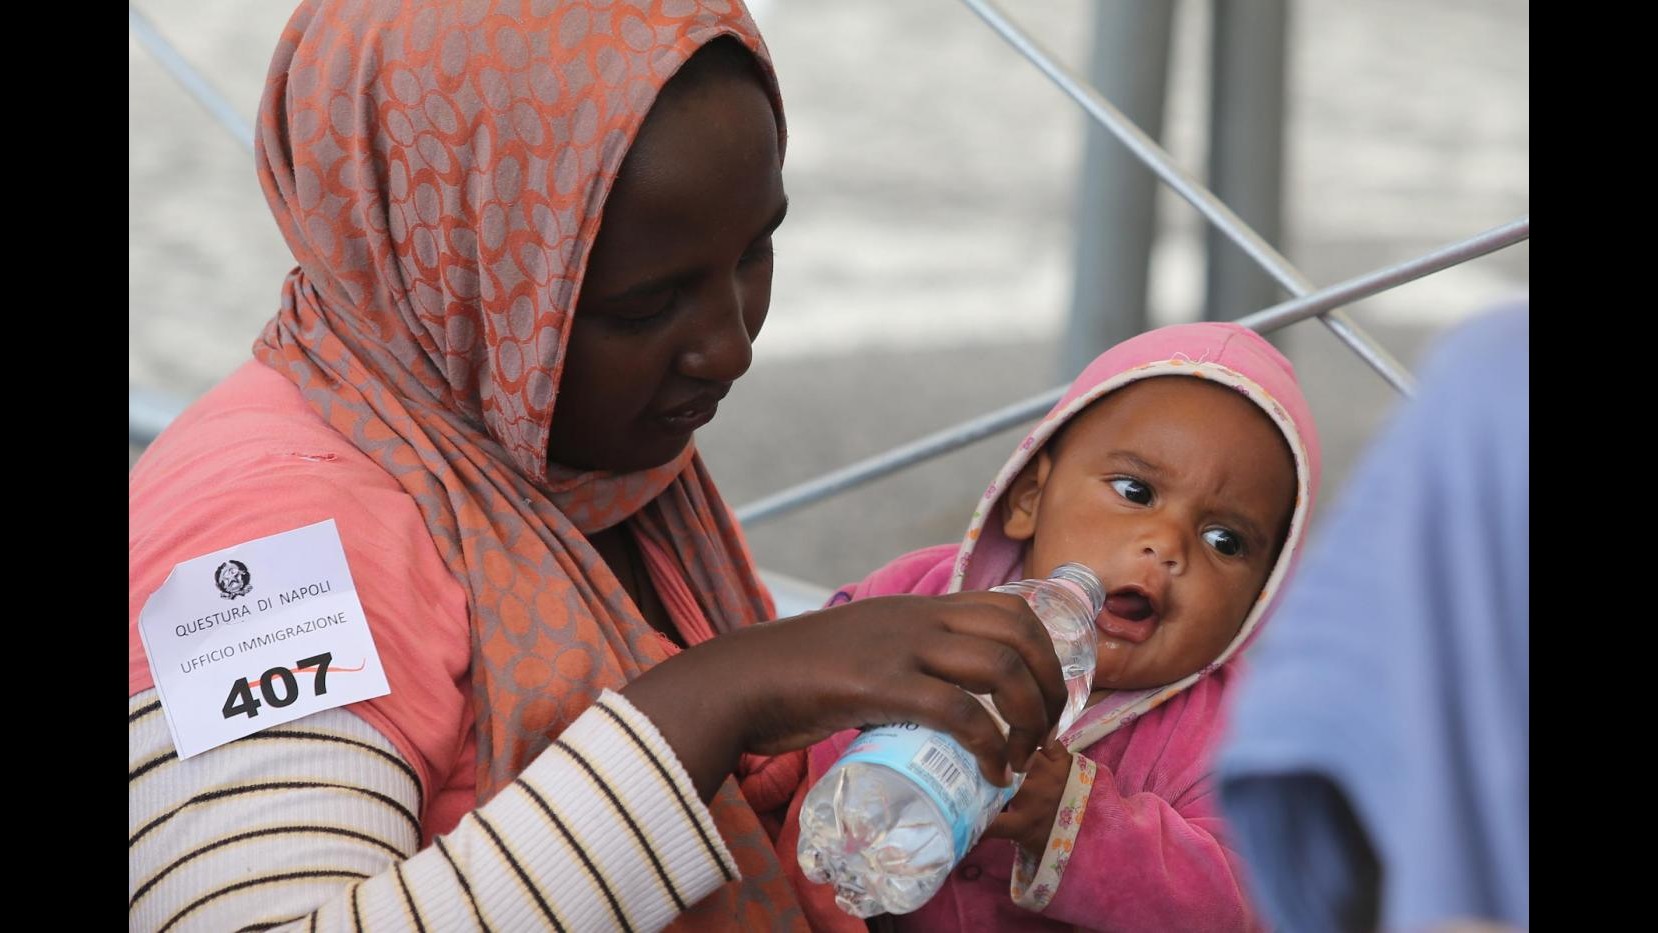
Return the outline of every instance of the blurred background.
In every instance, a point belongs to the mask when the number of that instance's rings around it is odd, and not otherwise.
[[[730,505],[743,503],[1068,381],[1109,332],[1215,316],[1231,319],[1290,297],[1210,238],[1203,218],[1104,135],[1090,144],[1084,112],[958,0],[769,0],[749,4],[777,62],[791,132],[784,173],[792,210],[777,238],[773,305],[751,369],[697,440]],[[1060,61],[1096,83],[1200,181],[1209,181],[1317,287],[1399,262],[1529,214],[1529,3],[1512,0],[1178,0],[1006,0],[1000,6]],[[248,152],[133,39],[129,40],[129,382],[134,391],[185,404],[239,365],[274,308],[291,258],[267,210]],[[748,529],[760,565],[823,587],[854,580],[908,549],[959,539],[977,496],[1022,435],[1021,425],[932,462]],[[251,122],[271,52],[292,5],[145,0],[131,5]],[[1447,326],[1529,288],[1529,245],[1522,243],[1350,306],[1349,314],[1407,366]],[[1324,503],[1339,492],[1355,454],[1397,401],[1397,393],[1314,320],[1274,335],[1301,374],[1326,446]],[[129,440],[129,467],[142,450]]]

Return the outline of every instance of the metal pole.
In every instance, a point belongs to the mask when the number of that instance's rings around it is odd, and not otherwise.
[[[1060,361],[1062,375],[1076,373],[1100,351],[1147,329],[1149,260],[1156,233],[1156,180],[1094,121],[1087,121],[1078,213],[1072,304]],[[1136,0],[1102,0],[1095,5],[1094,44],[1089,78],[1111,99],[1122,102],[1125,113],[1152,136],[1162,136],[1174,4]]]
[[[763,498],[735,510],[740,522],[750,525],[776,518],[855,486],[959,448],[1040,415],[1056,402],[1067,386],[1060,386],[958,425],[948,427],[907,444]],[[1522,241],[1529,238],[1529,215],[1467,239],[1442,247],[1420,257],[1355,278],[1244,317],[1238,323],[1264,333],[1378,293]],[[142,446],[148,443],[185,407],[183,402],[160,393],[129,388],[129,442]]]
[[[962,0],[1123,143],[1189,203],[1226,234],[1255,261],[1295,296],[1311,292],[1313,285],[1223,203],[1182,170],[1167,153],[1110,104],[1015,25],[990,0]],[[1403,394],[1410,395],[1412,380],[1402,365],[1339,311],[1320,317],[1339,338],[1374,367],[1387,381]]]
[[[779,517],[859,485],[951,451],[1045,413],[1063,394],[1069,385],[1062,385],[985,415],[939,430],[902,446],[856,462],[831,473],[780,491],[734,510],[740,522],[750,526]],[[1240,324],[1265,333],[1309,317],[1325,314],[1341,304],[1353,302],[1529,238],[1529,215],[1463,241],[1459,241],[1409,261],[1348,280],[1240,319]]]
[[[174,79],[178,81],[193,98],[250,153],[254,150],[253,130],[251,125],[241,117],[227,99],[203,78],[165,39],[133,5],[129,4],[129,29],[142,45]]]
[[[939,431],[737,508],[734,512],[740,523],[750,526],[793,511],[854,487],[959,448],[1042,415],[1062,396],[1066,385],[1054,389]]]
[[[244,149],[251,153],[254,148],[253,127],[241,117],[227,99],[192,67],[135,7],[129,3],[129,29],[140,43],[175,80],[200,104],[206,109],[215,122],[228,131]],[[147,446],[188,404],[167,394],[129,386],[129,443],[140,447]]]
[[[1264,333],[1271,331],[1376,294],[1525,240],[1529,238],[1529,215],[1472,237],[1440,248],[1411,260],[1371,272],[1240,318],[1238,323]]]
[[[1282,244],[1283,164],[1287,45],[1287,0],[1211,0],[1212,20],[1209,125],[1209,187],[1219,197],[1270,244]],[[1211,226],[1205,233],[1207,275],[1204,314],[1208,320],[1233,320],[1250,311],[1269,306],[1284,297],[1274,282],[1237,250],[1221,232]]]

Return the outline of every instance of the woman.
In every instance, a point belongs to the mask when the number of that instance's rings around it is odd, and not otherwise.
[[[130,490],[129,711],[130,911],[134,928],[657,928],[678,916],[686,926],[800,928],[806,922],[771,849],[777,816],[802,776],[800,754],[778,755],[858,723],[914,718],[958,734],[999,782],[1027,760],[1064,699],[1056,661],[1036,620],[1016,598],[985,595],[871,601],[753,629],[774,614],[739,533],[691,441],[746,366],[770,302],[770,236],[787,210],[780,170],[785,132],[775,74],[748,14],[736,3],[417,4],[305,2],[281,38],[261,105],[257,154],[263,188],[298,262],[251,360],[178,419],[133,469]],[[332,519],[390,691],[178,760],[138,626],[145,606],[181,561]],[[1013,729],[1005,740],[963,688],[993,694]]]

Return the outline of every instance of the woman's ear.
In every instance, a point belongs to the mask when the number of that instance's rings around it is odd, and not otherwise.
[[[1052,461],[1047,448],[1042,448],[1036,455],[1018,474],[1002,499],[1003,521],[1003,532],[1008,539],[1016,541],[1028,540],[1034,536],[1041,494],[1052,467]]]

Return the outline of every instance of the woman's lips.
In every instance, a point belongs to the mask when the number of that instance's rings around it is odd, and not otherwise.
[[[682,399],[656,416],[657,420],[671,432],[688,434],[710,422],[717,412],[719,403],[728,393],[731,387],[729,382],[699,392],[691,397]]]
[[[671,430],[682,433],[689,433],[709,423],[717,413],[718,401],[713,401],[703,404],[686,406],[660,415],[659,420]]]

